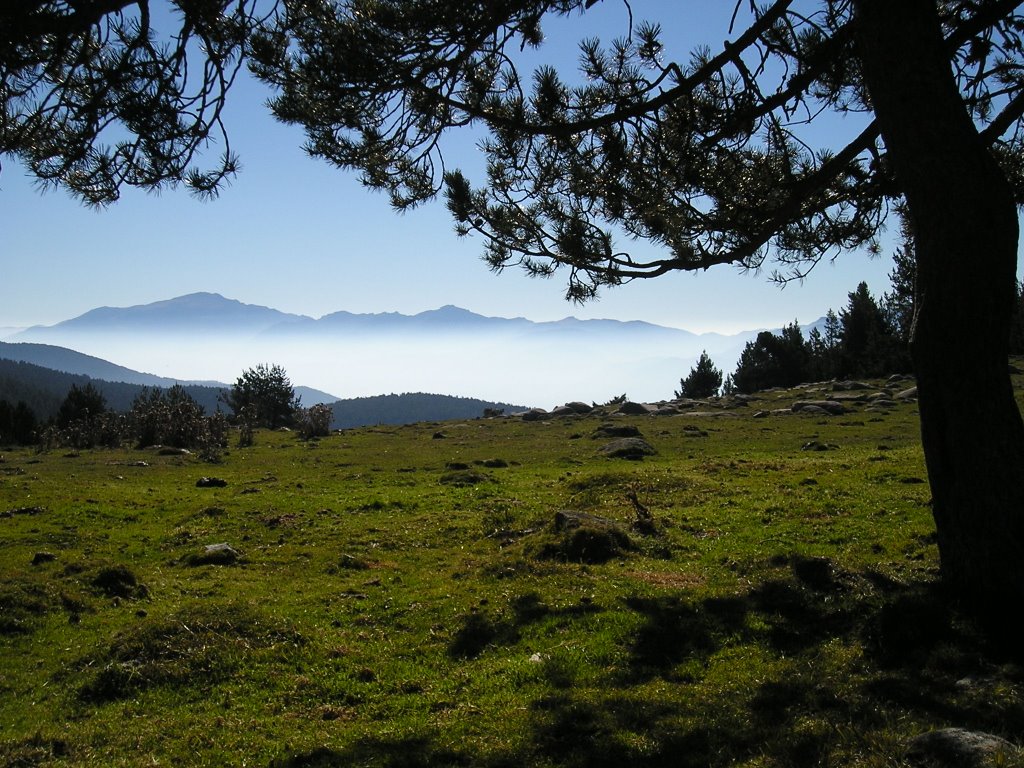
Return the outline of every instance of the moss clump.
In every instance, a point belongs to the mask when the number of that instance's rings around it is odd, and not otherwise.
[[[148,596],[148,588],[140,582],[134,573],[123,564],[101,568],[92,580],[92,586],[108,597],[131,599],[144,598]]]
[[[573,511],[560,511],[555,515],[554,524],[527,548],[539,559],[550,559],[589,564],[601,564],[623,555],[634,548],[633,542],[625,531],[614,521],[597,516]]]
[[[206,688],[230,678],[250,657],[255,650],[282,643],[301,644],[301,636],[273,623],[251,609],[236,605],[201,605],[158,619],[147,619],[118,633],[99,656],[85,661],[93,671],[78,693],[82,700],[95,703],[125,699],[145,689],[159,686],[182,686]]]

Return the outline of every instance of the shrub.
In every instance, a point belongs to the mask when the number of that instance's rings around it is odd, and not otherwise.
[[[295,423],[301,438],[307,440],[317,437],[324,437],[330,435],[330,427],[333,416],[333,411],[329,405],[323,404],[318,404],[308,408],[301,408],[296,411],[295,418]]]

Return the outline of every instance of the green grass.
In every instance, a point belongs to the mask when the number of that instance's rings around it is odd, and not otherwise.
[[[231,448],[217,466],[153,451],[3,452],[0,481],[0,765],[502,766],[898,766],[907,738],[930,729],[956,725],[1018,739],[1024,728],[1022,669],[988,649],[971,624],[945,606],[938,589],[934,530],[913,402],[874,412],[856,403],[845,416],[753,415],[823,393],[769,392],[729,416],[575,417],[532,423],[503,419],[351,430],[308,444],[287,433],[258,433],[253,447]],[[596,431],[609,422],[636,425],[658,453],[639,462],[599,457]],[[233,562],[203,564],[203,547],[222,542],[239,552]],[[556,531],[555,514],[563,509],[581,513],[582,527]],[[648,509],[654,521],[639,527],[632,497]],[[197,488],[202,476],[223,478],[224,488]]]

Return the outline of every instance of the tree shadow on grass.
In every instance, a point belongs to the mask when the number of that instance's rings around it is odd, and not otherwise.
[[[861,606],[841,598],[849,589],[844,578],[836,577],[827,561],[807,558],[792,558],[792,577],[766,580],[744,595],[716,597],[693,603],[674,595],[628,598],[625,605],[645,618],[632,645],[628,669],[624,670],[622,683],[629,686],[656,677],[671,677],[673,667],[688,659],[706,660],[728,643],[760,640],[778,653],[790,655],[804,652],[828,639],[849,634],[864,619]],[[753,631],[749,618],[756,615],[760,629]]]
[[[894,724],[910,722],[983,730],[1017,742],[1024,731],[1023,670],[989,646],[973,626],[958,616],[936,584],[903,585],[876,573],[837,572],[828,561],[790,558],[789,573],[762,582],[743,595],[689,602],[674,595],[632,596],[624,604],[642,618],[639,629],[630,637],[626,665],[607,674],[607,685],[553,686],[528,703],[528,728],[505,752],[477,754],[471,744],[441,745],[437,737],[366,740],[339,751],[324,749],[285,757],[272,764],[273,768],[326,768],[361,764],[375,768],[506,768],[539,765],[573,768],[721,768],[751,759],[780,767],[856,762],[851,752],[870,752],[867,762],[899,762],[905,736]],[[705,687],[682,671],[710,663],[721,650],[749,645],[782,663],[785,672],[750,677],[752,689]],[[512,644],[519,628],[558,613],[532,595],[515,602],[497,639]],[[856,655],[856,663],[827,661],[837,646]],[[649,694],[662,686],[676,686],[673,696],[660,701]],[[701,703],[682,711],[690,684]],[[835,679],[836,670],[848,670],[850,679]]]
[[[749,753],[749,745],[745,746],[731,734],[722,732],[713,724],[679,732],[666,725],[674,712],[658,703],[614,700],[599,705],[574,698],[570,693],[542,698],[532,706],[532,728],[518,749],[498,754],[478,754],[467,748],[455,749],[439,746],[434,739],[421,737],[398,739],[366,739],[342,749],[321,748],[292,754],[273,760],[268,768],[348,768],[355,765],[371,768],[521,768],[533,765],[551,765],[571,768],[699,768],[730,765],[737,753],[737,744]],[[641,748],[623,738],[622,733],[639,727],[649,731],[648,744]]]
[[[535,593],[527,593],[514,599],[511,604],[511,616],[498,616],[478,610],[463,614],[450,642],[448,650],[450,657],[461,659],[472,659],[480,655],[489,647],[498,645],[509,646],[519,641],[522,630],[528,625],[549,619],[570,621],[574,619],[601,610],[596,605],[583,603],[555,608],[548,605]]]

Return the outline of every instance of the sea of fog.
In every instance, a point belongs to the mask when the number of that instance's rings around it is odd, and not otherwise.
[[[279,337],[149,336],[96,336],[80,333],[68,338],[49,338],[46,343],[57,344],[139,371],[179,380],[233,382],[245,369],[261,363],[283,365],[293,384],[311,387],[341,398],[420,392],[470,397],[519,405],[549,408],[573,400],[601,403],[625,393],[634,400],[651,402],[671,398],[705,347],[723,373],[733,372],[744,341],[738,337],[715,337],[713,345],[698,337],[684,344],[661,341],[611,339],[551,340],[500,338],[477,335],[404,338],[385,336],[369,339]]]

